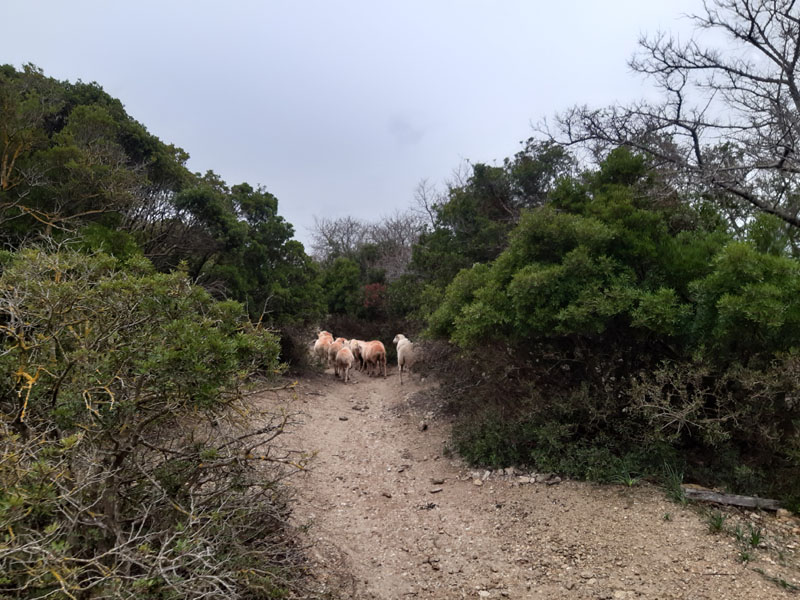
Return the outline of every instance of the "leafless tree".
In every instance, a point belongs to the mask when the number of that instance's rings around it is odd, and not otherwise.
[[[452,170],[449,178],[445,182],[447,188],[451,189],[463,187],[467,185],[473,173],[473,164],[468,159],[463,158],[459,164]]]
[[[376,245],[379,251],[379,256],[373,266],[384,271],[387,281],[393,281],[402,275],[406,270],[411,260],[413,246],[418,240],[422,227],[422,222],[418,215],[413,212],[404,212],[396,211],[393,215],[386,217],[371,227],[371,242]]]
[[[369,232],[369,224],[365,222],[350,216],[334,219],[314,217],[314,227],[312,233],[312,253],[317,260],[324,261],[332,257],[341,256],[353,257],[361,246],[368,240]]]
[[[798,61],[800,57],[800,11],[793,0],[713,0],[704,2],[704,14],[691,16],[699,35],[687,42],[663,33],[640,39],[640,50],[629,63],[633,70],[653,79],[662,93],[662,101],[604,108],[576,107],[558,116],[555,133],[543,127],[554,138],[570,144],[581,144],[601,156],[609,149],[622,144],[647,153],[663,168],[672,170],[685,184],[725,202],[737,203],[749,213],[760,212],[774,214],[792,227],[800,227],[798,194],[800,190],[798,144],[800,137],[800,86],[798,82]],[[711,39],[720,40],[718,48],[705,43]]]
[[[319,261],[323,262],[341,256],[362,262],[367,269],[383,270],[387,281],[393,281],[404,273],[411,259],[412,249],[423,228],[423,220],[420,214],[414,211],[403,212],[398,211],[376,222],[363,221],[349,216],[337,219],[315,219],[312,244],[313,255]]]
[[[449,177],[443,181],[444,191],[437,185],[431,183],[427,178],[421,179],[414,191],[414,203],[410,211],[417,217],[420,226],[428,226],[433,229],[439,225],[437,221],[437,207],[447,203],[448,195],[452,190],[467,186],[473,173],[473,166],[468,159],[462,159],[460,163],[452,170]]]
[[[444,199],[442,193],[437,189],[435,185],[431,184],[428,179],[422,179],[418,184],[414,192],[414,205],[411,210],[415,214],[419,217],[421,223],[424,221],[426,226],[433,228],[436,226],[436,205],[441,203]]]

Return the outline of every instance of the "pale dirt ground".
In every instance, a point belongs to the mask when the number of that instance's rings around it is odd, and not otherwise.
[[[796,550],[800,523],[793,518],[777,519],[773,514],[731,510],[724,527],[746,529],[748,524],[765,532],[762,547],[750,551],[755,559],[744,563],[738,558],[745,547],[730,534],[713,534],[700,511],[667,501],[662,490],[646,484],[632,488],[566,481],[555,484],[519,482],[519,477],[494,472],[476,486],[474,469],[443,453],[449,432],[449,421],[439,413],[430,384],[415,377],[401,388],[396,372],[392,368],[386,380],[356,372],[348,385],[334,378],[331,370],[301,379],[295,389],[262,394],[256,401],[263,410],[281,407],[299,414],[300,424],[282,438],[287,447],[318,451],[309,470],[287,480],[297,493],[293,519],[303,533],[321,598],[386,599],[428,598],[635,599],[776,599],[798,597],[755,570],[800,585]]]

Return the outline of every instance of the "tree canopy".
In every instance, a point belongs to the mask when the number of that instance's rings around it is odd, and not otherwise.
[[[272,322],[279,323],[315,318],[322,309],[317,269],[300,243],[293,239],[294,228],[278,214],[278,200],[264,188],[245,183],[229,186],[216,173],[194,174],[186,168],[187,152],[158,139],[127,114],[121,102],[105,93],[98,84],[60,82],[46,76],[31,64],[18,71],[6,64],[0,72],[0,241],[11,250],[44,236],[60,240],[79,240],[82,246],[124,256],[141,253],[162,271],[176,269],[183,261],[192,277],[220,297],[230,297],[245,303],[252,315],[265,314]]]

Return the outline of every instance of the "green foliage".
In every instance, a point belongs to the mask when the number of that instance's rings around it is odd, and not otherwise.
[[[748,533],[746,536],[742,536],[741,541],[753,548],[757,548],[761,545],[763,541],[764,535],[763,529],[759,527],[754,527],[752,523],[748,523]]]
[[[629,486],[636,485],[644,475],[654,477],[662,460],[673,458],[668,447],[655,444],[639,448],[629,440],[601,432],[592,439],[586,439],[574,417],[559,410],[563,420],[559,420],[550,412],[553,408],[525,405],[513,413],[509,408],[489,405],[476,409],[477,413],[461,420],[454,433],[454,448],[471,464],[500,468],[510,465],[527,465],[546,472],[557,472],[572,477],[612,483],[622,483]]]
[[[453,234],[444,228],[438,228],[432,231],[424,232],[420,237],[419,243],[414,246],[413,250],[412,267],[413,271],[421,274],[424,279],[435,283],[443,289],[461,269],[468,267],[472,264],[469,257],[456,248],[452,240]]]
[[[356,314],[362,304],[360,270],[356,262],[348,258],[338,257],[322,272],[322,284],[323,294],[327,304],[327,309],[330,314]]]
[[[724,529],[724,524],[727,518],[724,514],[719,511],[713,510],[715,511],[709,511],[706,515],[706,520],[710,533],[721,533]]]
[[[142,254],[142,250],[135,240],[134,236],[124,231],[107,227],[96,222],[85,227],[80,231],[79,242],[80,247],[89,253],[102,252],[123,261]]]
[[[461,270],[448,287],[445,296],[439,307],[431,316],[429,320],[429,331],[435,335],[444,336],[450,333],[461,310],[464,305],[473,301],[475,292],[483,286],[489,271],[488,265],[476,264],[470,269]]]
[[[68,589],[73,596],[135,598],[146,592],[149,597],[267,597],[286,584],[285,561],[291,550],[285,541],[286,499],[275,483],[285,475],[278,458],[265,463],[265,442],[281,431],[287,418],[258,415],[265,428],[254,433],[241,393],[248,377],[258,372],[268,376],[279,371],[277,336],[251,324],[240,303],[215,301],[182,273],[159,274],[145,258],[131,254],[124,264],[108,255],[30,248],[5,259],[0,277],[0,369],[11,376],[0,380],[0,452],[6,459],[0,465],[0,527],[4,535],[0,559],[0,595],[57,595]]]
[[[685,333],[691,317],[691,307],[681,298],[688,281],[677,281],[675,270],[663,260],[680,248],[686,253],[708,256],[709,237],[720,243],[715,231],[691,238],[683,234],[679,242],[667,232],[667,215],[641,205],[629,189],[616,182],[637,179],[641,175],[631,176],[622,168],[620,156],[614,155],[615,167],[599,173],[594,187],[587,187],[582,203],[572,203],[579,215],[543,207],[523,214],[519,224],[510,234],[508,248],[485,270],[484,281],[472,286],[466,296],[458,275],[447,291],[445,304],[431,320],[431,333],[450,336],[461,345],[470,345],[481,339],[506,339],[516,342],[533,338],[569,335],[589,336],[615,333],[627,327],[632,337],[642,334],[676,336]],[[699,261],[694,261],[695,270],[687,272],[683,263],[683,277],[695,278],[707,273],[707,267]],[[630,157],[637,169],[641,162]],[[701,247],[687,249],[691,243]]]
[[[800,266],[786,254],[785,228],[766,216],[750,224],[747,240],[736,242],[705,203],[668,203],[659,178],[640,157],[619,148],[593,173],[562,180],[551,193],[552,202],[524,212],[508,236],[508,246],[493,260],[462,269],[447,287],[428,317],[428,335],[450,339],[468,354],[480,347],[484,374],[471,391],[482,411],[465,410],[456,431],[457,447],[470,461],[495,465],[518,462],[573,475],[608,480],[632,472],[656,475],[659,464],[683,462],[693,478],[747,493],[769,494],[788,499],[797,497],[796,475],[800,470],[800,438],[793,423],[800,421],[797,353],[800,348]],[[498,348],[505,361],[486,360],[487,348]],[[503,399],[491,408],[494,396]],[[786,475],[770,479],[769,472]]]
[[[641,481],[640,477],[638,477],[631,471],[625,466],[623,466],[621,471],[616,475],[612,479],[613,482],[618,483],[630,488],[638,485]]]
[[[797,377],[799,367],[797,352],[779,355],[770,365],[746,368],[736,364],[720,372],[699,359],[695,362],[666,363],[649,374],[642,373],[640,381],[631,386],[629,414],[643,417],[650,426],[647,435],[682,448],[701,447],[693,452],[705,453],[707,457],[698,463],[687,465],[687,470],[695,480],[703,481],[707,484],[764,496],[779,496],[788,501],[800,495],[796,476],[800,454],[800,440],[792,427],[786,426],[800,419]]]
[[[524,148],[511,159],[506,159],[502,167],[494,167],[479,163],[472,165],[471,174],[462,185],[451,186],[445,199],[431,207],[436,215],[434,227],[423,234],[414,249],[411,270],[428,282],[445,287],[461,268],[467,268],[476,263],[485,263],[497,257],[506,246],[508,233],[518,221],[523,210],[543,205],[550,190],[554,188],[559,179],[570,172],[573,162],[564,149],[553,144],[538,142],[532,139],[525,142]]]
[[[6,64],[0,72],[0,242],[14,250],[39,237],[74,241],[87,251],[102,250],[120,258],[141,254],[151,259],[158,270],[166,273],[184,263],[192,278],[220,297],[229,297],[244,303],[252,316],[279,325],[318,318],[323,309],[317,269],[299,242],[292,240],[294,228],[278,215],[278,200],[262,188],[255,189],[246,183],[229,187],[211,171],[202,176],[190,173],[185,165],[189,155],[180,148],[163,143],[127,114],[122,104],[95,84],[61,82],[45,77],[41,71],[29,65],[20,72]]]
[[[231,187],[229,191],[223,186],[189,189],[179,201],[185,206],[190,206],[192,213],[200,219],[209,236],[209,253],[195,260],[192,268],[201,283],[214,287],[221,282],[228,295],[246,304],[252,316],[257,319],[264,312],[271,316],[270,320],[278,324],[313,319],[321,314],[322,308],[318,271],[300,243],[291,239],[294,228],[277,213],[278,200],[264,189],[255,189],[245,183]]]
[[[662,482],[668,499],[678,504],[683,505],[688,504],[688,499],[682,486],[684,479],[684,473],[673,466],[666,461],[663,465],[662,478]]]
[[[747,238],[760,253],[775,255],[777,256],[786,254],[789,247],[789,236],[786,223],[776,216],[765,213],[760,213],[748,224],[747,233]]]
[[[0,93],[4,109],[0,118],[3,172],[0,183],[0,235],[7,244],[16,246],[33,234],[57,235],[70,234],[84,224],[99,221],[109,215],[121,215],[142,200],[142,194],[161,183],[154,178],[156,173],[143,168],[157,152],[164,157],[170,153],[161,151],[162,144],[150,135],[148,151],[131,156],[131,130],[138,128],[141,136],[147,137],[143,129],[124,112],[120,103],[110,98],[95,84],[70,84],[46,78],[40,70],[28,66],[19,73],[7,66],[0,76]],[[183,167],[179,161],[173,171]],[[173,160],[181,158],[173,152]]]
[[[409,274],[406,274],[389,284],[386,291],[387,311],[392,318],[396,318],[414,315],[420,310],[421,304],[421,297],[423,285],[417,278]]]
[[[716,256],[713,273],[691,283],[691,291],[697,303],[696,336],[704,340],[709,349],[715,356],[730,360],[768,360],[777,352],[783,352],[797,346],[800,338],[800,264],[794,259],[759,252],[751,243],[730,243]]]
[[[681,302],[676,291],[670,288],[660,288],[652,292],[643,292],[638,299],[638,305],[631,313],[631,325],[635,328],[648,330],[660,336],[676,336],[686,331],[692,312],[692,307],[687,303]]]
[[[277,340],[268,332],[250,332],[240,306],[230,302],[215,303],[203,289],[189,284],[184,273],[156,274],[144,259],[129,263],[130,270],[121,271],[114,259],[103,255],[91,257],[69,252],[49,254],[34,249],[22,251],[2,275],[1,284],[18,292],[19,301],[7,300],[7,307],[25,315],[26,328],[12,332],[9,341],[17,340],[1,358],[5,372],[16,373],[20,384],[36,376],[36,385],[31,387],[27,412],[49,414],[50,408],[63,417],[63,427],[73,427],[96,414],[90,399],[97,396],[99,407],[109,407],[108,414],[101,413],[107,424],[120,418],[124,424],[130,409],[141,417],[146,405],[125,386],[159,389],[157,404],[179,402],[197,406],[213,401],[221,388],[238,386],[241,361],[246,358],[274,370],[277,357]],[[94,381],[96,385],[85,388],[88,381]],[[123,314],[127,323],[120,322]],[[114,411],[109,410],[113,399]]]

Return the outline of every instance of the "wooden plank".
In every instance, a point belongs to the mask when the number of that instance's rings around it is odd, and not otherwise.
[[[710,490],[687,486],[681,486],[687,499],[711,502],[722,504],[770,510],[776,510],[780,508],[780,504],[777,500],[748,496],[720,493]]]

